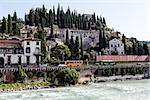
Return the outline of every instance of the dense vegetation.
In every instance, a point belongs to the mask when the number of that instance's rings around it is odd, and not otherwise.
[[[43,62],[68,59],[88,59],[92,58],[91,55],[95,56],[97,54],[95,53],[100,53],[105,54],[105,50],[108,46],[109,39],[110,40],[114,38],[115,37],[106,37],[106,33],[108,32],[112,33],[113,29],[107,27],[106,21],[104,17],[98,16],[97,17],[95,13],[91,14],[81,14],[76,12],[78,11],[71,11],[69,7],[66,11],[64,11],[62,6],[61,8],[59,4],[57,8],[53,7],[53,9],[46,9],[44,5],[40,8],[30,9],[29,13],[25,15],[25,21],[17,17],[17,13],[15,11],[12,17],[9,13],[7,18],[5,17],[4,16],[1,22],[0,32],[3,36],[4,32],[5,34],[14,35],[20,35],[20,29],[24,26],[22,25],[37,26],[38,30],[34,37],[42,40],[42,58]],[[51,51],[47,51],[47,40],[50,40],[58,37],[53,33],[53,29],[55,25],[59,28],[79,29],[88,30],[98,30],[99,32],[99,41],[97,45],[85,51],[83,49],[83,38],[82,36],[74,38],[72,35],[70,40],[68,34],[68,29],[66,32],[66,39],[64,43],[68,48],[63,50],[63,48],[60,49],[64,51],[60,52]],[[128,38],[128,40],[133,44],[129,45],[128,45],[126,41],[127,39],[124,33],[122,37],[116,37],[119,39],[124,43],[125,54],[132,55],[147,55],[149,54],[149,50],[147,44],[139,42],[136,38]],[[49,36],[46,35],[48,34],[44,31],[44,27],[48,27],[52,29]],[[50,55],[55,55],[52,53],[61,54],[56,57],[52,58],[51,57]],[[59,50],[60,48],[56,47],[54,50],[60,51]],[[112,54],[117,55],[118,53],[114,51]],[[67,51],[67,55],[65,50],[69,50]],[[62,55],[62,52],[65,52],[63,54],[65,55]]]

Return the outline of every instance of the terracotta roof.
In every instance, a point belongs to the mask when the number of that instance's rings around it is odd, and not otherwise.
[[[0,43],[13,43],[11,44],[22,43],[20,41],[16,40],[0,40]]]
[[[134,55],[101,55],[96,57],[96,61],[102,61],[106,60],[117,61],[148,61],[148,57],[150,60],[150,57],[146,55],[140,55],[142,56]]]

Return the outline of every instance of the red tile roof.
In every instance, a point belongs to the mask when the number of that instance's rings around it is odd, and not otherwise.
[[[120,62],[118,61],[149,61],[150,59],[150,57],[146,55],[140,55],[142,56],[134,55],[101,55],[96,57],[96,61],[102,61],[107,60],[116,61]]]

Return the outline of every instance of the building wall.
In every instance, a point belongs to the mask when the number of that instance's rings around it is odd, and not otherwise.
[[[114,50],[115,52],[115,47],[119,55],[123,55],[124,53],[124,44],[119,40],[115,38],[109,41],[109,45],[110,55]]]
[[[98,31],[92,30],[78,30],[68,29],[69,40],[73,34],[74,40],[75,40],[78,35],[79,39],[79,43],[80,41],[80,36],[82,36],[83,47],[84,49],[88,49],[93,46],[97,44],[99,40],[99,36]],[[59,34],[58,38],[62,39],[62,41],[65,41],[66,37],[66,33],[67,29],[58,29],[57,32]]]
[[[41,51],[41,41],[35,40],[25,40],[22,42],[22,46],[24,50],[25,51],[21,54],[3,54],[5,53],[2,54],[1,52],[0,57],[1,58],[5,59],[4,60],[4,65],[8,65],[8,59],[10,56],[10,64],[18,64],[19,60],[19,57],[21,57],[21,62],[22,64],[26,64],[27,62],[27,56],[30,56],[30,62],[29,60],[30,64],[35,64],[37,60],[36,55],[35,57],[35,53],[38,54],[39,54],[39,62],[41,62],[41,55],[40,57]],[[27,53],[26,50],[27,47],[31,48],[30,49],[30,53]],[[29,45],[27,45],[27,42],[29,42]],[[39,44],[40,45],[37,45],[37,41]],[[40,49],[37,49],[38,48]]]

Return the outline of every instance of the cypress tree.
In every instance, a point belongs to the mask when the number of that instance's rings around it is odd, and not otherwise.
[[[39,21],[40,17],[39,19],[39,13],[37,8],[35,11],[35,26],[38,26],[39,25]]]
[[[26,13],[25,16],[25,25],[29,25],[29,17]]]
[[[82,34],[80,34],[80,45],[81,53],[80,51],[81,57],[80,59],[82,60],[83,58],[83,43],[82,38]]]
[[[99,30],[99,50],[97,51],[101,52],[101,50],[103,47],[102,34],[101,30]]]
[[[103,19],[103,24],[106,25],[106,22],[104,16]]]
[[[103,32],[103,46],[101,47],[106,48],[107,46],[106,39],[104,31]]]
[[[123,33],[122,39],[123,45],[124,43],[124,49],[126,55],[126,43],[125,39],[126,39],[125,35]]]
[[[65,17],[64,13],[63,8],[61,8],[60,15],[60,28],[64,28],[65,27],[64,23],[65,19],[64,17]]]
[[[73,35],[72,35],[70,40],[70,44],[69,45],[71,46],[69,46],[71,53],[71,59],[75,58],[74,57],[74,51],[75,45],[73,37]]]
[[[75,58],[78,59],[79,59],[79,37],[77,35],[75,42]]]
[[[55,7],[53,5],[53,21],[55,22],[56,21],[55,16]]]
[[[34,25],[34,9],[31,9],[29,15],[29,25],[32,26]]]
[[[1,25],[2,33],[6,33],[7,27],[7,22],[5,18],[6,17],[3,17],[2,22],[2,27]]]
[[[66,31],[66,38],[65,43],[68,47],[69,45],[69,39],[68,28]]]
[[[61,27],[60,18],[60,4],[58,4],[57,13],[57,24],[60,28]]]
[[[51,9],[49,11],[49,27],[52,25],[53,21],[53,13]]]
[[[12,20],[16,22],[17,20],[17,15],[16,10],[13,15],[13,19]]]
[[[92,23],[96,23],[95,11],[94,14],[92,16]]]
[[[7,22],[8,30],[7,31],[8,33],[12,33],[12,18],[10,14],[8,14],[8,24]]]
[[[144,55],[149,55],[149,50],[147,44],[143,44]]]

